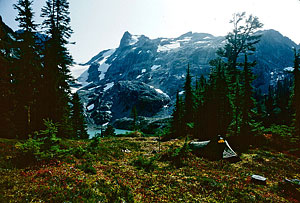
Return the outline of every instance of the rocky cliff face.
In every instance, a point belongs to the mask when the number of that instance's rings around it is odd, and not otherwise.
[[[187,65],[189,63],[191,67],[191,73],[194,77],[200,77],[203,73],[206,77],[210,71],[209,61],[216,57],[216,50],[226,44],[225,37],[216,37],[212,35],[204,33],[195,33],[189,32],[177,38],[165,38],[151,39],[142,35],[132,35],[128,32],[125,32],[118,48],[102,51],[85,64],[73,66],[72,71],[77,79],[77,85],[74,86],[74,91],[78,91],[84,103],[86,111],[90,124],[100,125],[121,118],[130,116],[130,112],[133,106],[137,107],[139,116],[154,117],[165,117],[170,115],[175,98],[176,91],[181,91],[184,83]],[[285,76],[284,69],[293,65],[293,54],[292,47],[298,47],[296,44],[276,31],[272,30],[261,31],[262,37],[260,42],[257,46],[257,53],[249,59],[257,60],[257,65],[253,70],[257,77],[253,84],[255,88],[259,88],[266,93],[269,85],[273,84]]]

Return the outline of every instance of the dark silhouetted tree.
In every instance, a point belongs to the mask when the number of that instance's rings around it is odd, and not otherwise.
[[[37,117],[38,111],[37,107],[37,103],[39,92],[39,86],[38,82],[40,81],[41,65],[40,57],[39,55],[40,51],[36,43],[35,37],[36,25],[33,20],[34,14],[32,10],[32,5],[33,1],[27,0],[18,0],[17,4],[14,5],[14,8],[18,11],[18,15],[15,19],[19,22],[19,26],[22,30],[18,36],[19,39],[17,43],[18,49],[18,59],[14,64],[14,70],[13,75],[14,79],[16,102],[17,102],[16,111],[15,121],[18,134],[20,138],[26,138],[28,134],[39,129],[42,125],[42,121]]]
[[[188,65],[185,83],[184,86],[184,109],[183,120],[185,124],[185,134],[191,134],[192,132],[192,126],[190,125],[193,125],[195,110],[194,112],[195,104],[195,100],[192,87],[192,78],[190,74],[190,65]]]
[[[0,18],[0,137],[9,138],[15,138],[15,126],[13,121],[14,119],[15,108],[16,104],[14,96],[14,90],[12,82],[13,78],[12,77],[12,67],[14,60],[12,56],[13,43],[11,38],[9,36],[7,31],[8,27],[6,27],[2,21],[1,15]]]
[[[233,19],[229,22],[233,24],[233,31],[227,34],[226,39],[227,41],[224,47],[219,49],[217,53],[221,58],[226,58],[226,62],[227,70],[230,80],[229,84],[229,88],[231,93],[230,97],[233,108],[233,118],[232,127],[234,135],[238,135],[240,131],[241,109],[241,103],[240,99],[241,91],[241,87],[240,83],[244,81],[241,80],[241,71],[237,68],[243,65],[238,63],[238,59],[241,54],[246,52],[249,54],[255,52],[255,45],[259,42],[261,35],[254,33],[264,25],[259,22],[258,18],[251,15],[247,17],[245,13],[242,13],[238,13],[233,15]]]
[[[86,128],[87,128],[87,126],[85,120],[83,109],[78,93],[74,93],[71,102],[71,120],[73,124],[73,130],[75,134],[75,136],[72,136],[72,137],[80,139],[88,139],[89,136],[88,136]]]
[[[177,90],[176,97],[176,103],[172,114],[172,118],[170,132],[170,138],[176,138],[184,136],[184,129],[183,112],[183,102],[179,95],[179,93]]]
[[[43,106],[44,118],[50,118],[55,122],[60,124],[59,129],[59,136],[67,137],[72,133],[70,117],[70,109],[68,103],[70,100],[70,91],[69,82],[73,80],[71,79],[69,67],[73,62],[72,58],[66,46],[69,42],[68,41],[72,33],[70,25],[69,8],[69,4],[67,0],[47,0],[46,5],[42,9],[42,13],[41,15],[44,19],[42,26],[46,29],[46,33],[49,35],[49,39],[46,43],[45,48],[44,67],[43,74],[44,78],[43,89]]]
[[[295,58],[294,61],[294,68],[293,72],[294,80],[293,90],[292,101],[292,105],[295,113],[294,114],[294,121],[295,135],[299,137],[300,135],[300,72],[299,68],[300,60],[300,53],[297,53],[297,51],[295,48],[294,53]]]
[[[132,125],[133,130],[137,130],[137,121],[138,115],[137,111],[136,106],[133,106],[131,113],[131,115],[133,119],[133,127]]]

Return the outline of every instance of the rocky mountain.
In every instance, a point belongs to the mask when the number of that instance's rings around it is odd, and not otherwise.
[[[12,45],[16,40],[16,33],[2,21],[2,17],[0,15],[0,39],[1,41],[0,46],[0,50],[1,54],[10,56],[11,57],[16,57],[16,49],[15,51],[12,47]]]
[[[206,77],[210,71],[209,61],[216,57],[216,50],[221,47],[226,43],[225,37],[217,37],[210,34],[189,32],[177,38],[166,38],[150,39],[143,35],[133,35],[126,31],[121,40],[118,48],[106,50],[102,51],[85,64],[79,65],[75,65],[72,69],[73,74],[77,79],[77,83],[74,87],[74,91],[78,91],[83,101],[90,124],[99,125],[114,121],[121,118],[130,116],[131,109],[136,105],[139,116],[142,116],[159,118],[168,116],[171,114],[176,92],[181,91],[183,86],[187,65],[189,63],[191,67],[191,73],[195,78],[200,77],[203,73]],[[293,52],[292,47],[299,47],[293,41],[274,30],[265,30],[258,33],[262,35],[261,40],[257,46],[257,51],[255,55],[251,56],[250,60],[257,60],[257,64],[253,71],[257,78],[252,84],[266,94],[270,84],[274,84],[286,75],[284,69],[293,65]]]

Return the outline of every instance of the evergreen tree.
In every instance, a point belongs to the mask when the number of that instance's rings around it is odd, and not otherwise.
[[[227,130],[229,125],[231,121],[231,112],[232,112],[230,103],[229,98],[229,91],[226,77],[224,68],[224,64],[220,58],[211,61],[211,65],[215,66],[210,75],[210,80],[205,92],[205,98],[203,107],[204,115],[202,116],[204,120],[204,132],[203,139],[210,139],[214,138],[218,135],[226,136]]]
[[[200,78],[196,83],[196,110],[194,120],[194,136],[200,139],[204,139],[205,120],[204,111],[205,111],[204,107],[205,95],[205,91],[207,87],[206,80],[202,74]]]
[[[294,53],[295,58],[294,61],[294,69],[293,73],[294,79],[293,93],[292,100],[292,105],[294,109],[294,121],[295,135],[299,137],[300,135],[300,68],[300,53],[297,53],[297,51],[295,48]]]
[[[238,135],[239,132],[241,115],[240,110],[241,100],[240,102],[241,87],[240,83],[241,83],[240,77],[241,73],[238,68],[242,65],[238,63],[238,59],[241,53],[253,53],[255,50],[255,46],[259,41],[261,36],[254,33],[264,25],[259,22],[258,18],[251,15],[247,17],[244,11],[243,13],[238,13],[233,15],[233,19],[229,22],[233,24],[233,31],[226,36],[227,42],[224,47],[218,50],[217,53],[220,57],[226,58],[227,71],[230,79],[229,88],[231,93],[230,97],[233,108],[233,125],[234,134]]]
[[[187,134],[191,134],[192,132],[192,126],[191,126],[194,120],[194,113],[195,101],[191,83],[192,82],[192,78],[190,74],[190,65],[188,65],[187,73],[185,82],[184,87],[185,94],[184,101],[184,112],[183,119],[186,126],[185,127],[185,133]]]
[[[107,137],[114,136],[116,135],[114,127],[112,125],[108,125],[102,135],[103,137]]]
[[[12,44],[11,40],[6,33],[5,28],[2,23],[0,25],[0,137],[9,138],[14,138],[14,130],[15,128],[13,120],[14,120],[14,109],[15,105],[14,96],[14,92],[13,87],[11,82],[13,78],[11,76],[11,72],[12,74],[11,68],[13,63],[13,59],[11,56]],[[2,22],[1,15],[0,17],[0,23]]]
[[[72,105],[71,106],[71,120],[73,124],[74,125],[72,125],[75,136],[72,136],[79,139],[88,139],[89,136],[88,136],[86,128],[87,128],[83,112],[83,108],[81,103],[80,100],[78,93],[74,93],[71,101]]]
[[[131,113],[131,115],[133,119],[133,130],[137,130],[137,118],[138,116],[136,106],[133,106]]]
[[[177,90],[176,97],[176,102],[173,113],[172,112],[172,117],[170,133],[171,138],[177,138],[183,136],[184,131],[183,112],[183,104],[182,100],[179,95],[179,93]]]
[[[248,62],[248,56],[246,52],[245,54],[243,76],[244,80],[242,94],[243,92],[242,99],[242,104],[241,108],[242,112],[241,119],[241,136],[243,136],[243,140],[245,144],[244,146],[248,146],[248,145],[250,141],[251,125],[250,125],[252,118],[252,111],[254,107],[253,90],[251,83],[253,79],[253,75],[251,70],[250,68],[254,66],[255,66],[255,62],[251,63]]]
[[[70,92],[69,82],[73,80],[70,75],[69,65],[71,65],[73,61],[66,46],[69,43],[68,40],[73,32],[70,26],[69,8],[69,4],[67,0],[47,0],[46,5],[42,9],[41,17],[44,17],[43,26],[50,38],[46,43],[45,51],[43,77],[44,75],[43,94],[43,106],[44,118],[49,118],[56,122],[60,122],[59,136],[68,136],[72,130],[69,126],[71,126],[70,115],[70,109],[68,105]]]
[[[18,0],[17,4],[14,5],[14,8],[18,11],[18,15],[16,18],[22,31],[19,35],[18,46],[18,60],[14,64],[14,69],[13,76],[14,78],[15,92],[17,104],[16,109],[15,121],[17,129],[17,133],[19,137],[26,138],[28,134],[39,129],[40,125],[42,125],[42,121],[37,118],[37,102],[39,91],[39,86],[38,82],[40,77],[41,65],[39,54],[39,50],[35,42],[35,35],[36,25],[33,20],[34,13],[32,11],[32,5],[33,1],[27,0]]]

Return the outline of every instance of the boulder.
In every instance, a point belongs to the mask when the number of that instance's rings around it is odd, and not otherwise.
[[[262,176],[258,175],[252,175],[251,177],[251,181],[256,184],[266,185],[266,178]]]

